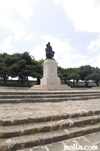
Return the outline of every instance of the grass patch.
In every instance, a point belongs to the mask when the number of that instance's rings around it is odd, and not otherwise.
[[[91,125],[97,124],[99,122],[95,119],[92,119],[90,122]]]

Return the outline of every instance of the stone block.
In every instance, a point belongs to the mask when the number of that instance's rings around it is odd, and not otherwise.
[[[41,85],[55,85],[60,86],[60,78],[56,77],[45,77],[41,79]]]

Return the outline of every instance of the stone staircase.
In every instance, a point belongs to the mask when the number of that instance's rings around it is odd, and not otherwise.
[[[0,92],[0,103],[28,103],[32,102],[30,103],[45,102],[56,102],[65,101],[74,100],[72,101],[77,100],[82,100],[95,99],[99,99],[100,97],[100,92],[98,91],[73,91],[75,92],[69,91],[61,91],[63,92],[58,91],[52,92],[54,91],[38,92],[26,91],[26,92],[24,91],[20,92],[14,91],[16,92]]]
[[[51,115],[52,116],[47,115],[44,117],[41,116],[37,118],[33,116],[33,118],[25,118],[14,120],[13,121],[10,119],[6,120],[0,119],[0,151],[11,151],[22,150],[26,148],[29,148],[37,146],[51,143],[76,137],[91,133],[100,131],[100,110],[95,109],[93,112],[90,108],[90,110],[85,112],[86,111],[80,112],[70,113]],[[51,103],[66,101],[72,101],[79,100],[84,101],[82,100],[99,99],[100,97],[100,92],[98,91],[76,91],[70,92],[72,91],[62,92],[38,92],[24,91],[20,92],[14,91],[16,92],[0,92],[0,105],[5,105],[12,104],[16,106],[19,104],[26,104],[33,103],[33,105],[36,103],[41,102],[45,104],[45,102],[53,102]]]

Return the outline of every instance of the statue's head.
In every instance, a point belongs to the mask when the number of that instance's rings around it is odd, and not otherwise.
[[[50,46],[50,42],[49,41],[46,45],[47,47]]]

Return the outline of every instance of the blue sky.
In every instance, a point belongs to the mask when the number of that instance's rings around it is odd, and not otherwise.
[[[58,65],[65,68],[74,67],[79,67],[82,65],[90,65],[96,67],[100,67],[100,0],[0,0],[0,54],[5,52],[10,54],[17,53],[22,53],[26,51],[28,52],[38,60],[42,58],[45,59],[45,47],[46,43],[50,41],[52,47],[55,52],[55,56],[54,57],[58,63]]]

